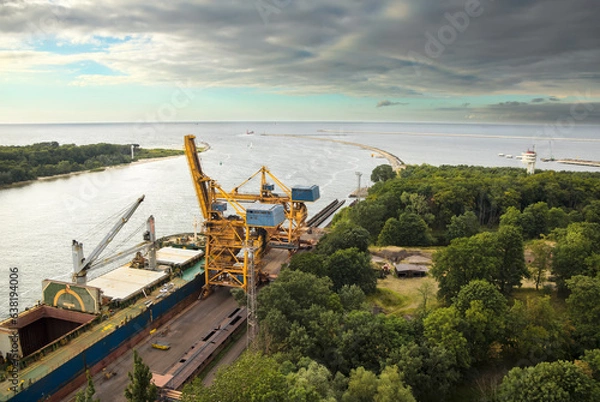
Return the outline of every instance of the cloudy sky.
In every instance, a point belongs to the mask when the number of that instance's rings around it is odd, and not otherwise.
[[[296,120],[506,122],[568,122],[600,124],[600,8],[597,0],[210,0],[154,2],[139,0],[0,0],[0,123],[41,122]]]

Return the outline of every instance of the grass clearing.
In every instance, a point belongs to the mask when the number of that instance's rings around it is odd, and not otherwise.
[[[423,289],[428,286],[427,308],[434,307],[437,303],[436,296],[438,288],[437,282],[431,277],[401,279],[389,274],[385,279],[378,279],[377,292],[373,295],[369,296],[368,301],[383,309],[386,314],[391,314],[400,316],[413,314],[422,305],[423,297],[419,289]]]

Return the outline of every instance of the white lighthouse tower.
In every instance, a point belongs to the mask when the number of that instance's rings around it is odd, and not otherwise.
[[[528,151],[522,153],[522,162],[527,165],[527,173],[530,174],[534,174],[535,170],[535,165],[537,157],[535,150],[526,150]]]

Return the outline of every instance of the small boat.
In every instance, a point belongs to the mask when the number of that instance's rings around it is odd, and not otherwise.
[[[254,131],[250,130],[251,131],[247,130],[246,133],[248,135],[254,134]]]
[[[505,155],[506,158],[511,158],[512,160],[513,156],[510,154]]]
[[[498,153],[499,158],[500,157],[504,157],[505,156],[504,153]]]

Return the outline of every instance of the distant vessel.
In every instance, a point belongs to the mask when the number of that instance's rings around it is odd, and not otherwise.
[[[512,160],[513,156],[510,154],[505,155],[506,158],[511,158]]]
[[[249,135],[254,134],[254,131],[250,130],[246,130],[246,134]]]
[[[498,153],[499,158],[500,157],[504,157],[504,153]]]

